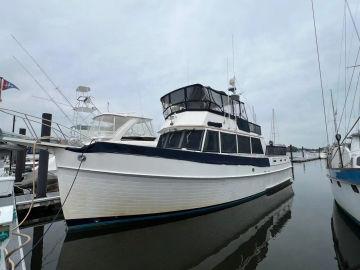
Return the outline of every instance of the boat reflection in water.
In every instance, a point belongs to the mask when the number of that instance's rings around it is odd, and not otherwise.
[[[62,248],[58,264],[58,269],[213,269],[253,269],[265,258],[268,250],[268,241],[280,232],[291,217],[291,211],[293,192],[292,187],[288,186],[277,193],[266,195],[234,207],[205,215],[159,225],[129,230],[103,231],[101,236],[97,230],[96,235],[83,235],[69,231]]]
[[[331,225],[334,245],[335,252],[339,267],[339,269],[360,269],[360,258],[359,254],[360,250],[360,226],[352,219],[334,202],[333,214],[332,219]]]

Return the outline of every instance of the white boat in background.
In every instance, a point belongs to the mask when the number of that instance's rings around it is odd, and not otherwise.
[[[54,151],[57,164],[60,193],[62,204],[70,191],[63,212],[69,225],[83,225],[131,218],[148,219],[204,213],[232,206],[288,185],[292,183],[291,161],[286,155],[286,148],[282,146],[280,155],[265,155],[265,151],[276,153],[280,151],[271,151],[272,145],[267,151],[259,126],[247,120],[244,103],[239,101],[239,96],[227,94],[199,84],[184,87],[171,92],[161,98],[164,112],[165,122],[160,131],[160,137],[156,146],[149,126],[150,120],[142,117],[127,117],[123,115],[109,114],[99,117],[99,124],[92,127],[90,131],[98,132],[100,136],[92,136],[95,140],[81,148],[55,147]]]
[[[323,151],[321,153],[320,151],[319,158],[322,159],[327,159],[327,152]]]
[[[360,188],[360,133],[356,133],[351,136],[351,142],[342,144],[339,152],[339,147],[335,145],[331,150],[331,154],[328,158],[329,174],[330,181],[333,195],[335,200],[342,209],[349,215],[359,223],[360,223],[360,196],[359,192]]]

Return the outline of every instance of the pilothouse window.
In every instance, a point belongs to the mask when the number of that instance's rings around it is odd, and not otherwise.
[[[204,131],[200,130],[188,130],[184,132],[184,135],[182,143],[182,148],[185,148],[189,150],[194,150],[199,151],[201,147],[201,144]]]
[[[166,140],[168,136],[167,132],[166,134],[162,134],[159,138],[158,142],[157,147],[161,148],[165,148]]]
[[[251,138],[252,153],[259,154],[263,154],[263,150],[261,142],[259,138]]]
[[[206,152],[219,152],[219,132],[215,131],[209,131],[209,129],[206,133],[206,137],[205,139],[203,151]]]
[[[224,153],[237,153],[236,144],[236,136],[235,134],[223,133],[221,131],[221,152]]]
[[[250,137],[242,136],[238,135],[237,137],[238,141],[238,153],[251,153],[250,142]]]
[[[166,148],[178,148],[180,147],[180,143],[182,135],[182,132],[180,131],[175,131],[177,132],[173,132],[169,133],[169,135],[166,144]]]

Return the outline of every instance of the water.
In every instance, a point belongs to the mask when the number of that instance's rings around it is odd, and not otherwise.
[[[292,186],[270,196],[265,196],[238,206],[206,215],[160,225],[133,229],[118,228],[114,229],[82,234],[70,232],[63,221],[56,222],[45,236],[43,242],[25,260],[28,269],[72,269],[256,269],[338,269],[338,263],[352,267],[359,266],[360,237],[359,228],[352,225],[334,205],[324,161],[315,161],[294,165],[295,180]],[[33,228],[27,228],[22,230],[38,240],[49,225],[44,224]],[[31,248],[30,243],[24,250],[25,255]]]

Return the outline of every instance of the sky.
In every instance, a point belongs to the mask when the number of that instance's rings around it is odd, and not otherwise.
[[[226,90],[228,83],[227,69],[232,76],[234,69],[242,99],[248,106],[249,120],[253,120],[250,108],[254,107],[257,123],[262,126],[263,135],[268,141],[273,109],[275,110],[277,133],[276,142],[308,147],[316,147],[327,145],[310,0],[302,1],[269,0],[255,1],[248,0],[220,1],[209,0],[177,1],[120,1],[116,0],[92,1],[62,1],[58,0],[38,1],[27,1],[13,0],[2,3],[2,12],[0,28],[0,75],[19,87],[21,91],[9,90],[2,94],[3,101],[0,106],[38,116],[45,112],[53,113],[55,121],[70,125],[59,111],[52,103],[35,97],[46,97],[43,91],[15,60],[14,56],[23,64],[55,99],[63,103],[64,101],[44,75],[10,36],[14,35],[35,58],[63,93],[75,104],[75,90],[79,85],[90,86],[95,103],[103,112],[107,111],[107,101],[111,112],[132,112],[153,118],[155,131],[159,130],[163,121],[160,97],[170,91],[189,84],[198,83],[220,90]],[[323,75],[325,100],[330,141],[333,141],[334,128],[330,102],[330,88],[334,91],[335,106],[339,116],[344,102],[345,72],[348,82],[352,69],[345,69],[344,52],[348,63],[353,63],[359,43],[348,13],[346,33],[347,50],[344,49],[344,1],[314,0],[321,63]],[[0,128],[7,130],[11,127],[11,117],[0,113]],[[356,23],[360,23],[357,17],[358,1],[348,0]],[[353,118],[359,114],[357,102]],[[71,115],[71,108],[63,106],[65,110]],[[234,41],[234,58],[232,54],[232,37]],[[16,129],[25,125],[18,121]]]

